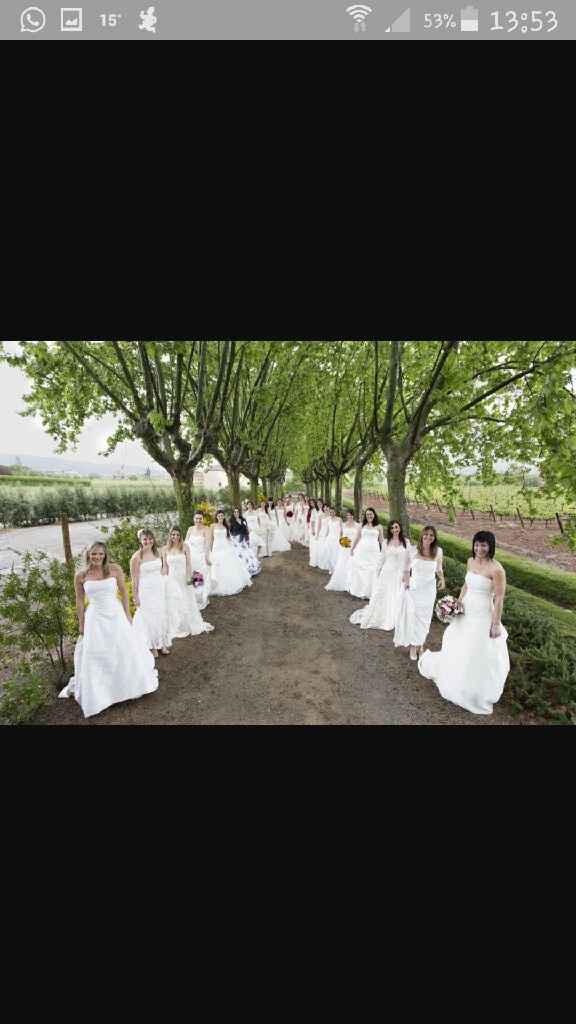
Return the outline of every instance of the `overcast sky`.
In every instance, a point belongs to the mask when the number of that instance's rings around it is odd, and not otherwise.
[[[0,451],[16,455],[35,455],[44,456],[57,455],[56,444],[44,430],[39,417],[20,417],[17,412],[26,409],[22,397],[30,388],[29,380],[21,370],[0,363]],[[105,450],[107,437],[114,431],[116,423],[115,417],[108,415],[100,419],[89,419],[79,438],[76,450],[70,449],[64,454],[65,458],[99,462],[98,453]],[[156,466],[138,442],[127,442],[119,447],[110,459],[132,465]],[[20,346],[15,342],[5,342],[5,349],[16,352]]]

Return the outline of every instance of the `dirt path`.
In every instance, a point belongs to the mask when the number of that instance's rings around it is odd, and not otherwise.
[[[433,684],[422,678],[406,652],[393,649],[392,634],[374,630],[364,631],[348,622],[350,613],[365,604],[347,594],[325,592],[328,575],[308,566],[308,551],[297,545],[290,551],[264,560],[262,573],[254,580],[252,588],[233,598],[213,598],[203,616],[215,626],[215,632],[191,639],[175,641],[171,655],[159,659],[160,690],[139,700],[114,706],[86,721],[74,700],[57,700],[39,711],[32,724],[62,725],[189,724],[435,724],[474,725],[535,724],[527,717],[511,717],[504,706],[497,706],[492,717],[473,716],[441,700]],[[439,648],[443,626],[433,623],[429,646]]]

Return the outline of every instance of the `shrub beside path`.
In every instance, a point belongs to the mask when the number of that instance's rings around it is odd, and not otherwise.
[[[308,551],[296,545],[292,551],[263,560],[263,569],[250,589],[235,597],[213,598],[203,614],[215,627],[216,632],[174,642],[171,655],[159,659],[160,690],[136,701],[113,706],[99,715],[85,721],[75,701],[57,699],[38,712],[30,724],[53,725],[253,724],[368,725],[510,725],[544,724],[526,715],[513,716],[502,702],[495,707],[493,716],[474,716],[444,701],[438,696],[435,685],[421,677],[407,652],[394,649],[391,633],[374,630],[364,631],[348,622],[351,612],[366,604],[347,594],[325,592],[328,575],[308,566]],[[444,627],[433,621],[428,647],[439,649]]]

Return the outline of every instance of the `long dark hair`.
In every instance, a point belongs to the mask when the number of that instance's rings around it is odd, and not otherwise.
[[[309,504],[309,508],[306,519],[307,523],[309,523],[311,518],[312,511],[318,511],[318,507],[316,499],[310,499]]]
[[[363,516],[362,527],[368,524],[366,512],[370,511],[374,512],[373,513],[374,517],[372,525],[378,527],[379,523],[378,517],[374,508],[368,507],[365,511]]]
[[[230,537],[230,529],[226,519],[224,509],[218,509],[215,514],[215,520],[214,525],[219,525],[217,519],[218,515],[222,513],[223,519],[223,523],[221,524],[225,527],[228,540]]]
[[[230,519],[230,534],[233,536],[239,535],[242,540],[248,540],[249,534],[248,526],[245,518],[240,511],[238,518],[233,513]]]
[[[437,533],[435,528],[432,524],[428,524],[423,527],[417,546],[418,553],[422,556],[424,555],[422,540],[424,532],[428,531],[428,530],[432,532],[434,536],[434,540],[430,546],[430,557],[435,558],[437,553],[438,545]]]
[[[400,527],[399,538],[400,541],[406,549],[406,539],[403,532],[402,524],[397,520],[390,520],[387,527],[387,540],[391,541],[393,537],[392,531],[392,527],[395,523]]]

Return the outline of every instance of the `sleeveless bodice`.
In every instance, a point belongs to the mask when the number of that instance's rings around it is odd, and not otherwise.
[[[170,576],[186,581],[186,558],[185,553],[175,552],[167,555],[167,560],[170,572]]]
[[[89,607],[92,607],[102,614],[116,614],[119,607],[117,583],[115,577],[108,577],[101,580],[97,580],[89,579],[84,582],[84,590],[89,602]]]

